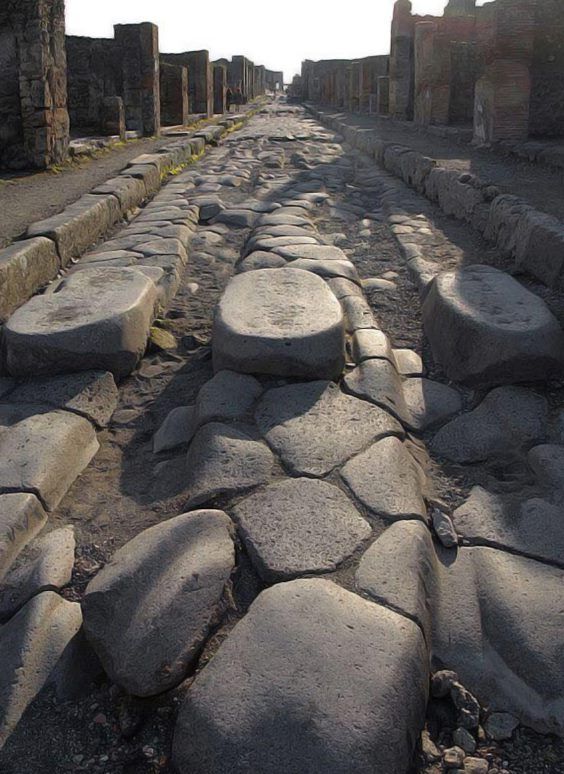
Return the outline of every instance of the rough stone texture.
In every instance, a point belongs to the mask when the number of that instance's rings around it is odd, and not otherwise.
[[[44,404],[76,413],[85,417],[101,428],[106,427],[109,423],[118,401],[118,391],[112,375],[108,372],[96,371],[87,371],[83,373],[36,379],[21,383],[10,395],[10,402],[17,403]]]
[[[347,260],[344,261],[332,260],[325,261],[320,259],[303,259],[291,260],[287,265],[287,268],[305,270],[316,274],[324,278],[335,278],[339,277],[348,279],[355,282],[359,282],[357,271],[353,264]]]
[[[215,371],[226,369],[248,373],[261,373],[310,378],[338,378],[344,366],[344,329],[343,314],[339,303],[321,278],[305,271],[281,269],[265,269],[238,275],[231,280],[216,310],[213,337],[213,358]]]
[[[465,269],[442,273],[435,279],[423,304],[423,322],[435,357],[445,370],[449,379],[482,385],[542,380],[563,371],[564,335],[558,323],[543,301],[525,289],[514,279],[501,271],[485,266],[472,266]]]
[[[173,761],[180,774],[234,772],[264,772],[324,774],[344,774],[353,770],[359,774],[405,774],[424,719],[428,677],[427,654],[420,631],[414,624],[325,580],[302,580],[278,585],[262,593],[207,667],[197,677],[180,712],[175,731]]]
[[[14,243],[0,252],[0,323],[5,322],[12,313],[39,290],[55,277],[60,267],[60,262],[54,242],[44,237],[39,237]]]
[[[408,378],[403,381],[402,388],[404,399],[408,409],[408,424],[412,429],[423,432],[443,423],[462,410],[463,406],[461,396],[456,390],[441,383],[427,379],[413,378]]]
[[[444,426],[434,437],[431,446],[436,453],[453,461],[461,463],[479,462],[497,455],[513,453],[544,439],[547,433],[548,407],[545,398],[522,387],[500,387],[491,391],[477,408],[470,412],[460,415]]]
[[[294,474],[323,476],[374,441],[387,435],[403,436],[403,429],[389,414],[377,407],[342,393],[338,386],[329,382],[319,381],[305,384],[297,384],[269,390],[259,402],[255,414],[255,418],[260,429],[269,444],[280,456],[286,467]]]
[[[326,483],[305,478],[282,481],[250,496],[237,504],[232,512],[252,561],[263,579],[268,582],[287,580],[306,573],[330,572],[355,551],[362,541],[371,535],[370,525],[362,518],[349,500],[338,488]]]
[[[0,581],[4,578],[19,554],[26,546],[41,530],[46,523],[47,516],[40,502],[33,494],[23,493],[0,494]]]
[[[8,404],[0,406],[0,491],[27,491],[36,494],[48,511],[54,510],[70,486],[91,460],[98,450],[99,446],[94,429],[88,421],[69,412],[53,411],[46,413],[36,413],[37,406]]]
[[[380,440],[365,451],[352,459],[342,469],[341,476],[362,504],[378,515],[393,519],[419,518],[426,520],[427,512],[423,496],[426,487],[425,474],[404,443],[396,437],[388,437]]]
[[[146,197],[146,189],[142,180],[134,177],[130,177],[125,174],[122,174],[109,180],[93,189],[93,193],[103,195],[114,195],[120,202],[121,210],[124,215],[139,206]]]
[[[158,26],[146,22],[139,24],[119,24],[114,26],[114,37],[122,57],[122,75],[123,97],[128,128],[141,132],[147,136],[158,135],[161,127],[160,120],[159,45]]]
[[[153,316],[157,292],[154,283],[139,271],[126,268],[85,269],[64,279],[56,292],[35,297],[14,313],[4,328],[7,366],[10,373],[17,377],[98,369],[111,371],[117,378],[128,375],[144,352]]]
[[[251,409],[264,390],[261,385],[254,377],[232,371],[225,370],[219,372],[201,388],[196,401],[196,426],[201,426],[213,420],[228,421],[239,419],[245,416]]]
[[[70,526],[53,531],[35,540],[23,554],[20,559],[0,584],[0,620],[7,620],[35,595],[43,591],[59,589],[70,582],[73,568],[75,547],[74,528]]]
[[[384,332],[376,329],[363,329],[355,331],[352,337],[351,349],[354,362],[359,364],[365,360],[374,358],[385,359],[393,363],[394,361],[394,354],[389,340]]]
[[[556,490],[555,495],[560,498],[560,494],[564,489],[564,446],[560,445],[546,444],[542,444],[531,449],[528,455],[528,461],[535,475],[537,481],[543,488]]]
[[[187,455],[187,484],[188,506],[192,507],[209,501],[220,494],[230,494],[265,483],[269,480],[274,460],[273,455],[267,447],[236,428],[228,425],[213,422],[204,426],[196,433]]]
[[[2,666],[0,673],[0,749],[14,729],[27,707],[43,687],[66,649],[76,636],[82,624],[80,605],[66,601],[53,592],[47,591],[29,601],[10,622],[0,628],[0,662]]]
[[[155,454],[166,451],[172,450],[189,443],[193,435],[195,415],[195,406],[187,406],[174,408],[167,416],[165,420],[153,438],[153,451]]]
[[[177,685],[195,663],[201,646],[221,615],[223,594],[235,563],[234,547],[231,535],[232,523],[222,511],[202,510],[184,514],[144,531],[116,553],[111,561],[89,584],[82,602],[86,635],[110,677],[129,692],[139,696],[156,695]]]
[[[248,271],[253,271],[259,269],[266,269],[281,268],[286,265],[285,259],[271,252],[259,251],[254,251],[237,264],[237,272],[240,273]]]
[[[323,245],[303,244],[298,246],[287,246],[274,248],[274,252],[287,260],[291,261],[300,259],[305,260],[338,261],[342,263],[348,263],[347,255],[338,247]]]
[[[401,380],[393,364],[383,359],[372,359],[364,361],[345,377],[344,382],[347,390],[354,395],[380,406],[390,412],[406,425],[410,424],[411,417],[404,397]]]
[[[409,349],[394,349],[393,354],[397,369],[400,374],[404,376],[424,376],[425,370],[421,358],[417,353]]]

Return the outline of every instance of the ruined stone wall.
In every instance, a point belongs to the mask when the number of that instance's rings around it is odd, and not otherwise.
[[[213,75],[208,50],[196,51],[161,55],[162,60],[168,63],[187,67],[189,72],[189,94],[190,110],[194,113],[209,116],[213,115]]]
[[[214,114],[222,114],[226,112],[226,101],[227,79],[227,70],[225,66],[215,64],[213,67],[214,104],[213,108]]]
[[[187,67],[169,64],[163,61],[160,65],[161,122],[164,126],[187,125],[189,118],[189,73]]]
[[[67,36],[66,41],[68,69],[68,107],[72,129],[87,130],[97,132],[101,127],[102,106],[106,97],[120,96],[123,92],[123,83],[121,53],[113,39],[94,39],[85,37]]]
[[[116,25],[114,29],[115,40],[122,56],[123,96],[128,128],[141,132],[145,135],[158,135],[160,131],[160,88],[158,30],[156,25],[149,23]]]
[[[42,168],[66,158],[69,138],[69,122],[67,104],[64,0],[3,0],[0,9],[0,165],[17,168],[34,167]]]
[[[375,101],[378,91],[378,80],[380,77],[387,76],[389,72],[389,56],[384,55],[369,57],[359,60],[360,70],[359,97],[359,109],[364,112],[368,112],[370,108],[371,102]]]
[[[535,28],[531,80],[530,122],[529,131],[532,136],[564,137],[564,2],[560,0],[538,0],[535,10]]]
[[[273,71],[266,69],[266,88],[272,91],[278,90],[282,90],[284,86],[284,73],[281,71]]]

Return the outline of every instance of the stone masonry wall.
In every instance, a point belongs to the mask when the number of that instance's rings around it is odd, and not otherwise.
[[[187,67],[160,62],[160,71],[161,111],[161,121],[164,126],[187,125],[189,115],[189,75]]]
[[[533,54],[530,114],[530,135],[550,137],[552,136],[564,137],[564,3],[560,0],[539,0],[536,6],[536,25]]]
[[[189,73],[189,94],[190,110],[194,113],[209,116],[213,115],[213,79],[208,50],[168,54],[162,54],[161,59],[166,63],[188,67]]]
[[[68,104],[71,127],[99,131],[103,106],[105,97],[114,97],[123,94],[123,84],[121,54],[113,39],[94,39],[85,37],[67,36],[66,40],[68,69]]]
[[[227,71],[225,66],[221,65],[214,65],[213,70],[214,98],[214,105],[213,110],[214,114],[222,114],[226,112]]]
[[[158,28],[152,23],[116,25],[114,29],[116,43],[122,54],[123,96],[128,128],[139,131],[146,135],[158,135],[160,131],[160,90]]]

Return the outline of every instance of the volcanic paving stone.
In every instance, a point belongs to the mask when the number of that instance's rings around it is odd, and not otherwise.
[[[368,508],[379,515],[394,519],[417,518],[426,519],[427,512],[422,493],[425,488],[425,476],[421,468],[402,441],[394,437],[388,437],[382,439],[348,462],[341,471],[341,475],[356,497]]]
[[[33,494],[25,493],[0,494],[0,581],[4,577],[19,554],[32,539],[40,532],[47,520],[47,516],[40,502]]]
[[[359,398],[368,400],[392,413],[405,424],[409,425],[411,419],[402,388],[402,382],[393,364],[384,359],[371,359],[363,362],[345,377],[344,382],[348,391]]]
[[[310,378],[338,378],[344,366],[344,322],[341,306],[322,279],[309,272],[283,269],[249,271],[231,279],[216,311],[213,336],[213,361],[215,371],[226,369],[248,373],[259,373]]]
[[[99,446],[94,429],[86,419],[65,411],[52,411],[45,413],[36,413],[39,407],[30,405],[5,404],[0,406],[0,490],[35,492],[49,512],[57,506],[71,485],[89,463],[98,450]]]
[[[334,260],[326,261],[303,258],[291,261],[287,264],[287,268],[296,269],[300,269],[314,273],[324,278],[334,278],[339,277],[358,282],[359,280],[356,269],[352,263],[348,260],[340,261]]]
[[[233,510],[234,517],[253,563],[264,580],[273,581],[290,578],[310,572],[318,573],[332,571],[372,534],[370,526],[361,516],[341,490],[324,482],[302,478],[288,480],[273,484],[265,490],[253,494],[238,504]]]
[[[311,476],[323,476],[374,441],[388,435],[404,436],[401,425],[386,412],[378,407],[345,394],[334,383],[323,381],[298,384],[269,390],[259,402],[255,414],[255,419],[268,444],[279,454],[287,468],[294,474],[303,474]]]
[[[201,388],[196,401],[196,423],[200,426],[213,420],[234,420],[244,417],[250,410],[262,393],[263,389],[261,385],[254,377],[230,371],[225,370],[219,372]]]
[[[263,251],[254,251],[237,264],[237,273],[241,273],[261,269],[271,269],[284,267],[286,265],[286,261],[281,257],[272,253]]]
[[[537,481],[541,486],[550,490],[556,490],[556,496],[560,498],[562,490],[564,490],[564,445],[542,444],[531,449],[528,455],[528,462],[535,474]]]
[[[3,331],[8,370],[14,376],[31,376],[98,369],[110,371],[117,377],[122,377],[131,372],[144,352],[154,311],[157,293],[154,283],[145,275],[133,268],[110,268],[82,270],[64,279],[54,292],[35,297],[15,312],[6,324]]]
[[[80,605],[66,601],[54,592],[48,591],[33,598],[6,624],[0,628],[0,662],[2,666],[0,673],[0,750],[17,724],[29,704],[44,686],[64,651],[80,630],[82,623]]]
[[[548,408],[545,398],[531,391],[521,387],[501,387],[491,391],[477,408],[452,420],[435,435],[431,445],[433,450],[441,456],[459,463],[469,463],[482,461],[499,454],[507,454],[531,445],[536,441],[542,441],[547,434]]]
[[[383,331],[375,329],[361,329],[356,331],[352,337],[351,346],[352,354],[354,362],[359,364],[365,360],[374,359],[385,359],[394,364],[394,354],[388,338]]]
[[[219,423],[209,423],[200,429],[196,434],[189,449],[186,462],[187,472],[187,490],[189,507],[204,503],[220,494],[232,494],[267,482],[271,474],[274,458],[267,446],[234,427]]]
[[[193,435],[195,423],[195,406],[186,406],[184,407],[178,407],[169,412],[165,420],[153,438],[153,451],[155,454],[166,451],[172,450],[181,446],[189,443]]]
[[[408,426],[414,430],[423,432],[431,428],[444,423],[462,410],[463,406],[461,395],[454,389],[438,382],[422,378],[406,378],[402,383],[403,394],[408,410]]]
[[[428,657],[421,632],[414,623],[324,580],[312,579],[279,584],[261,594],[209,664],[198,674],[181,709],[174,735],[173,760],[179,774],[238,774],[276,772],[280,774],[344,774],[352,771],[362,774],[405,774],[424,720],[427,695]]]
[[[222,613],[224,591],[235,563],[234,545],[231,537],[232,523],[222,511],[203,510],[184,514],[144,531],[118,551],[113,558],[89,584],[82,602],[86,635],[110,677],[129,692],[139,696],[156,695],[177,685],[196,661],[202,644]]]
[[[432,284],[423,305],[423,323],[436,359],[442,365],[450,379],[474,384],[491,385],[524,381],[545,380],[548,376],[562,373],[564,362],[564,335],[556,319],[541,299],[521,286],[514,278],[503,272],[488,266],[471,266],[464,269],[440,273]]]
[[[326,245],[304,245],[298,246],[287,246],[274,248],[274,252],[286,259],[291,261],[299,259],[306,260],[319,260],[325,263],[329,261],[336,261],[340,263],[348,263],[347,255],[338,247]]]

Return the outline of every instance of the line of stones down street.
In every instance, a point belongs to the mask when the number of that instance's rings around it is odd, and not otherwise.
[[[539,300],[506,274],[451,281],[435,271],[421,287],[425,325],[436,360],[461,383],[481,386],[477,393],[426,377],[423,362],[414,351],[394,347],[371,311],[352,252],[322,231],[321,223],[362,219],[364,208],[338,206],[336,196],[350,185],[386,197],[386,183],[372,161],[351,153],[330,133],[296,108],[265,110],[226,143],[225,164],[215,162],[210,174],[186,172],[157,196],[154,217],[148,208],[127,228],[78,264],[65,282],[94,271],[87,263],[111,263],[104,269],[148,275],[145,266],[162,269],[156,288],[179,286],[181,265],[163,284],[162,241],[181,238],[168,229],[187,228],[197,248],[210,250],[226,230],[241,230],[245,243],[215,313],[212,342],[214,376],[202,387],[194,404],[175,408],[153,438],[155,454],[185,458],[185,512],[136,535],[89,583],[82,601],[83,630],[109,678],[135,697],[156,697],[190,679],[174,730],[173,763],[179,774],[247,773],[407,774],[425,722],[431,667],[457,671],[441,685],[435,674],[432,695],[453,697],[459,734],[477,736],[484,719],[477,701],[515,726],[519,722],[543,732],[564,733],[564,678],[561,661],[564,606],[562,424],[541,392],[518,383],[546,376],[539,367],[560,368],[559,326]],[[80,621],[53,592],[38,593],[22,606],[22,590],[50,564],[46,559],[34,572],[18,563],[0,600],[0,610],[18,610],[0,630],[0,656],[24,642],[42,641],[47,616],[53,641],[80,628]],[[497,469],[509,457],[531,473],[521,492],[498,493],[478,486],[453,514],[437,496],[430,455],[451,465]],[[235,575],[243,558],[254,569],[260,592],[205,666],[199,656],[229,610]],[[3,742],[54,665],[45,657],[41,679],[26,682],[16,654],[9,663],[23,675],[22,687],[0,684]],[[237,188],[243,179],[254,195],[235,206],[221,201],[225,186]],[[456,361],[468,335],[475,341],[467,379]],[[431,327],[442,314],[444,331],[456,329],[459,345],[440,349],[440,326]],[[462,749],[454,752],[460,772],[487,772],[471,762]],[[121,352],[110,362],[89,361],[121,378]],[[46,519],[44,495],[41,511],[25,522],[36,535]],[[505,342],[514,354],[497,370],[492,352],[505,353]],[[146,235],[161,242],[146,263]],[[49,371],[42,343],[34,368]],[[80,408],[52,401],[57,411],[78,414]],[[19,551],[18,537],[6,550],[10,560]],[[59,652],[48,640],[44,648],[54,660]],[[180,202],[181,215],[161,211]],[[8,382],[10,400],[22,386]],[[57,539],[73,546],[67,530]],[[536,313],[522,314],[528,302]],[[43,554],[36,546],[30,562]]]

